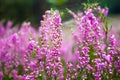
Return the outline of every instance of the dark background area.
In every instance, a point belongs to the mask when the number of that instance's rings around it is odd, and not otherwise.
[[[0,20],[4,20],[5,22],[10,20],[11,22],[12,20],[15,24],[19,24],[23,22],[24,21],[31,21],[32,23],[33,24],[37,26],[39,25],[39,22],[42,18],[42,16],[46,10],[53,8],[54,9],[58,9],[60,12],[61,16],[64,22],[65,21],[69,19],[70,19],[70,15],[67,12],[66,8],[71,9],[71,10],[76,12],[81,10],[83,7],[82,8],[81,3],[87,2],[88,0],[0,0]],[[109,13],[111,14],[115,14],[115,15],[120,13],[120,0],[89,0],[89,1],[94,2],[98,2],[102,7],[106,7],[106,5],[109,9]]]

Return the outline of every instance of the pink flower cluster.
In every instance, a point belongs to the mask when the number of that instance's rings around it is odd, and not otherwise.
[[[100,7],[96,7],[98,8],[94,8],[86,9],[83,13],[81,12],[76,15],[75,13],[69,10],[69,13],[72,14],[76,22],[76,25],[77,31],[73,31],[72,35],[73,39],[73,42],[68,41],[68,43],[63,43],[61,26],[62,26],[60,15],[58,11],[57,10],[53,11],[46,11],[44,16],[43,17],[44,19],[42,20],[38,31],[33,28],[30,23],[31,22],[25,23],[24,22],[19,30],[18,27],[12,28],[11,29],[12,24],[13,23],[9,22],[4,26],[1,22],[0,27],[0,80],[82,80],[86,79],[91,80],[115,80],[120,79],[120,47],[119,40],[115,36],[110,30],[105,19],[108,13],[108,9],[103,9]],[[72,53],[70,57],[65,57],[69,55],[68,53]]]

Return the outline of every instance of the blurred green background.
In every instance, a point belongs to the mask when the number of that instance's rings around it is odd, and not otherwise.
[[[15,24],[19,24],[23,22],[24,21],[31,21],[32,23],[33,24],[37,26],[39,25],[39,22],[42,18],[42,16],[46,10],[53,8],[53,9],[57,9],[59,10],[62,17],[63,21],[65,21],[69,19],[70,19],[70,17],[65,8],[68,8],[76,12],[81,10],[83,7],[82,8],[81,3],[87,2],[87,0],[0,0],[0,20],[9,21],[9,20],[14,22]],[[120,0],[90,0],[88,1],[94,2],[98,2],[102,7],[106,7],[106,6],[111,10],[109,10],[110,12],[108,13],[113,14],[119,14],[120,12]]]

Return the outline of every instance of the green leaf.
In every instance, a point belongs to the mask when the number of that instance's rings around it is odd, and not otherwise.
[[[38,44],[41,48],[42,44],[39,36],[38,40]]]
[[[93,55],[97,52],[95,51],[93,46],[90,46],[90,50],[89,54],[90,58],[90,65],[94,66],[94,65],[92,61],[92,59],[93,61],[96,57]]]
[[[67,70],[69,69],[67,69],[65,61],[62,59],[61,62],[63,66],[64,70],[64,76],[66,80]]]
[[[13,78],[10,78],[9,75],[5,75],[2,80],[13,80]]]
[[[39,76],[36,80],[44,80],[43,76]]]
[[[18,68],[18,75],[23,75],[24,73],[23,65],[19,65]]]

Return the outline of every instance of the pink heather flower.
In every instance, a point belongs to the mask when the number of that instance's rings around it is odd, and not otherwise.
[[[10,29],[11,26],[12,28],[13,23],[10,21],[8,21],[6,25],[6,29]]]
[[[104,8],[102,9],[99,5],[98,8],[95,10],[102,13],[103,14],[105,15],[103,16],[108,16],[109,9],[108,8]]]
[[[42,77],[43,76],[47,79],[54,79],[54,76],[56,76],[58,80],[61,77],[58,75],[62,75],[63,73],[63,69],[60,57],[60,53],[59,49],[61,48],[62,40],[62,34],[60,26],[61,28],[61,19],[59,14],[58,11],[55,11],[51,13],[50,11],[46,11],[45,16],[44,14],[44,19],[45,20],[41,21],[41,25],[39,29],[40,34],[39,38],[40,36],[40,41],[38,42],[35,40],[30,40],[28,46],[28,50],[26,54],[27,54],[25,59],[26,59],[26,61],[24,65],[25,65],[24,67],[26,68],[26,72],[30,70],[31,72],[28,74],[26,74],[26,78],[32,79],[37,78],[34,76],[38,76],[40,75],[36,73],[42,73],[42,74]],[[45,74],[44,75],[43,73],[47,73]],[[35,72],[34,74],[32,73]]]
[[[94,74],[95,80],[101,80],[101,76],[100,78],[101,74],[98,72],[97,72]]]
[[[0,80],[2,80],[3,76],[2,72],[1,74],[0,72]]]
[[[110,9],[106,8],[104,9],[102,9],[101,11],[106,17],[108,14],[108,10]]]
[[[60,15],[58,11],[57,10],[52,14],[54,15],[53,20],[54,24],[56,27],[61,26],[62,26]]]
[[[111,57],[112,56],[108,55],[104,58],[109,62],[111,62]]]
[[[9,21],[10,22],[7,22],[5,26],[4,26],[2,22],[0,22],[1,23],[0,26],[0,38],[4,38],[5,36],[5,38],[10,36],[15,33],[18,32],[18,27],[16,25],[15,27],[11,29],[13,23]]]
[[[99,16],[95,16],[94,13],[95,11],[96,13],[100,12],[106,16],[107,16],[108,12],[108,11],[107,7],[106,9],[101,9],[103,8],[99,7],[94,10],[95,9],[89,9],[83,12],[85,13],[85,14],[81,16],[77,15],[74,13],[70,11],[69,13],[72,14],[76,21],[76,25],[78,30],[78,32],[74,32],[74,36],[73,34],[74,40],[74,44],[72,44],[78,47],[74,47],[79,50],[79,56],[80,54],[79,60],[79,64],[77,66],[78,68],[82,68],[83,70],[83,66],[81,65],[86,65],[90,64],[90,66],[93,66],[93,64],[96,70],[97,68],[96,72],[99,72],[100,71],[99,75],[105,75],[101,73],[104,69],[107,69],[107,66],[111,65],[115,54],[116,54],[115,48],[116,40],[114,35],[110,35],[110,32],[108,35],[108,40],[107,38],[108,43],[104,42],[105,37],[106,38],[103,28],[101,24],[103,24],[102,20],[100,20]],[[94,78],[97,80],[102,79],[101,76]],[[87,52],[86,49],[84,49],[84,47],[88,47]],[[108,69],[110,70],[109,67]],[[106,50],[107,48],[107,52]],[[92,70],[94,70],[93,68]]]
[[[2,35],[3,36],[5,32],[5,29],[1,23],[0,26],[0,39]]]
[[[112,46],[114,46],[116,41],[115,36],[116,35],[111,35],[110,40],[111,47]]]

